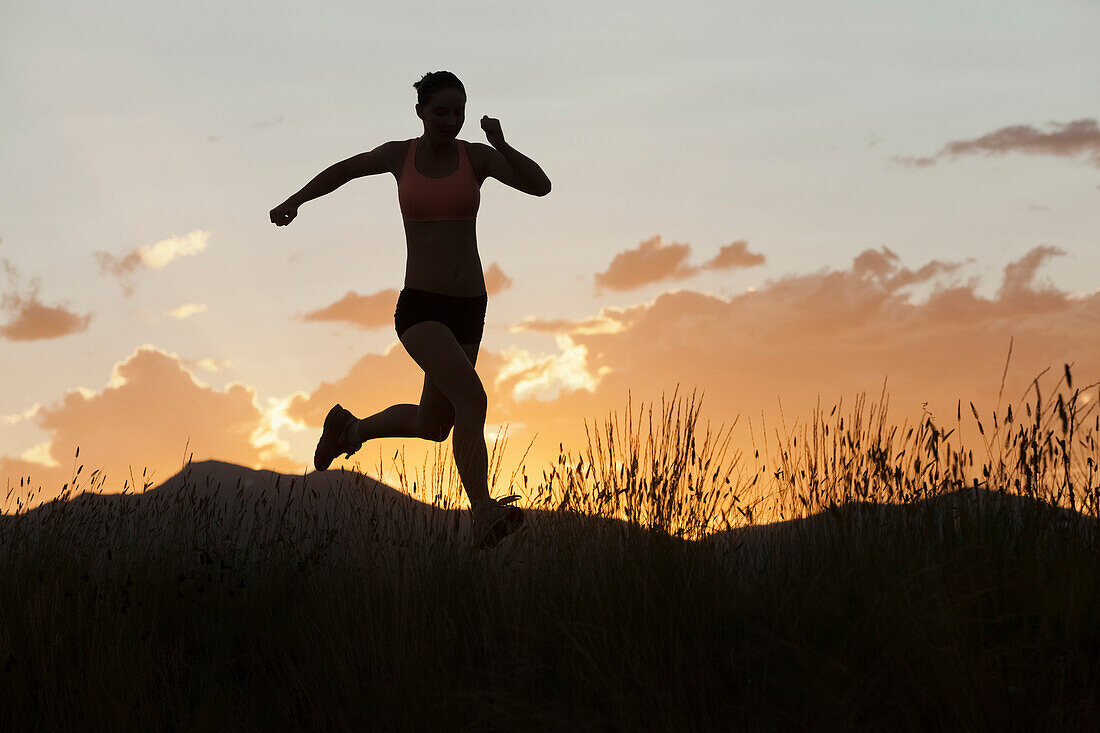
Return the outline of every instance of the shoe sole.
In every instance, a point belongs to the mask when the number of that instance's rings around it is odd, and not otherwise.
[[[491,549],[501,542],[504,538],[512,534],[522,526],[525,520],[524,513],[517,507],[507,506],[507,512],[487,528],[477,544],[478,549]]]
[[[350,420],[355,419],[352,413],[337,404],[328,413],[324,423],[322,435],[319,440],[315,452],[314,464],[317,471],[326,470],[335,458],[342,453],[340,438]]]

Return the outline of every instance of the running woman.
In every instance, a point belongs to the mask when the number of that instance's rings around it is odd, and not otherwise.
[[[356,177],[388,173],[395,176],[407,243],[406,273],[395,311],[395,331],[407,352],[425,373],[419,404],[396,404],[361,420],[337,403],[329,410],[315,453],[315,469],[324,471],[339,454],[353,455],[367,440],[384,437],[414,437],[441,443],[453,429],[452,447],[461,480],[470,502],[476,544],[489,548],[523,524],[522,510],[490,498],[487,485],[487,451],[484,434],[488,396],[474,368],[484,327],[487,293],[474,230],[482,183],[488,176],[529,195],[546,196],[552,184],[539,165],[506,143],[498,119],[482,116],[480,124],[490,145],[456,139],[464,121],[466,94],[462,82],[449,70],[428,73],[413,85],[417,92],[416,114],[423,123],[423,135],[409,140],[386,142],[374,149],[335,163],[270,212],[270,221],[280,227],[292,223],[301,204],[327,194]]]

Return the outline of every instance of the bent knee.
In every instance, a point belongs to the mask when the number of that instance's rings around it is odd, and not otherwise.
[[[460,419],[479,418],[484,418],[487,412],[487,396],[484,388],[478,385],[476,389],[471,390],[468,394],[463,395],[461,399],[455,401],[454,405],[456,416],[461,416]]]
[[[420,428],[419,437],[423,439],[435,442],[443,442],[449,437],[453,424],[441,424],[443,425],[425,426]]]

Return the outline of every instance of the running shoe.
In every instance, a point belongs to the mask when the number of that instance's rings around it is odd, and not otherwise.
[[[314,461],[316,470],[326,470],[333,460],[343,452],[348,458],[362,446],[361,442],[356,443],[351,441],[347,433],[349,427],[356,419],[354,415],[337,403],[329,412],[324,422],[323,431],[316,448]]]
[[[480,549],[489,549],[496,546],[505,537],[515,532],[525,521],[524,512],[518,507],[509,505],[508,501],[514,501],[516,497],[509,497],[502,502],[493,499],[473,512],[474,545]]]

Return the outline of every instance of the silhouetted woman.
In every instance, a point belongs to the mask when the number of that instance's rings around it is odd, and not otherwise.
[[[466,94],[461,81],[449,71],[430,72],[413,85],[417,92],[416,114],[423,122],[423,135],[410,140],[391,141],[330,166],[270,213],[271,222],[282,227],[290,223],[303,203],[329,193],[353,178],[390,172],[396,179],[407,244],[405,281],[395,309],[395,330],[406,351],[425,372],[420,404],[396,404],[361,420],[337,403],[327,415],[315,453],[315,468],[324,471],[341,452],[350,457],[367,440],[383,437],[414,437],[440,442],[454,429],[453,446],[457,468],[471,505],[475,537],[482,546],[491,546],[523,523],[522,511],[490,498],[487,486],[487,454],[484,431],[488,398],[475,369],[486,313],[487,293],[476,241],[475,218],[479,207],[481,183],[489,176],[530,195],[545,196],[552,185],[540,166],[505,143],[499,120],[485,116],[480,121],[490,146],[456,139],[464,121]]]

